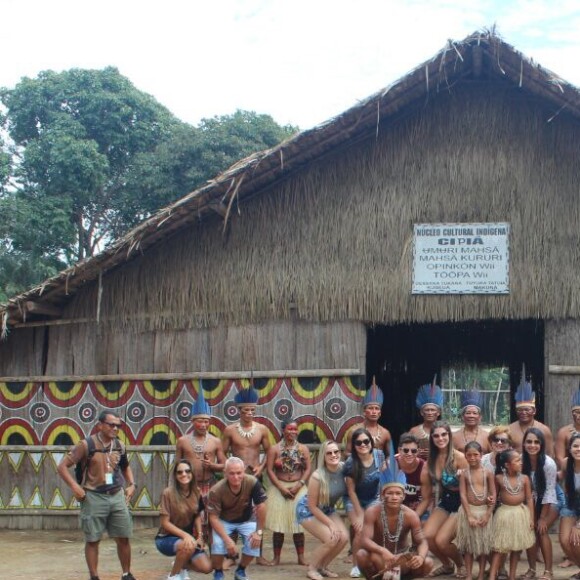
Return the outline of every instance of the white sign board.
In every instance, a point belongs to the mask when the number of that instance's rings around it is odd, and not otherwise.
[[[447,224],[414,224],[414,260],[412,294],[509,294],[509,223],[451,223]]]

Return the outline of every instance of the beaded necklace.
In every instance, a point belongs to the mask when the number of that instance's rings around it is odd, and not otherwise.
[[[482,472],[483,476],[483,490],[481,494],[477,493],[473,484],[472,479],[471,473],[471,469],[467,469],[467,478],[469,486],[473,494],[474,498],[478,501],[484,501],[487,496],[487,479],[485,471],[483,467],[481,467]]]
[[[388,520],[384,504],[383,504],[381,512],[382,523],[383,527],[383,547],[387,547],[387,542],[395,545],[394,553],[398,552],[397,551],[397,545],[402,531],[403,523],[403,510],[401,506],[399,510],[396,528],[394,534],[391,534],[389,529]]]
[[[518,473],[516,477],[516,484],[512,487],[509,481],[506,470],[504,468],[503,475],[503,482],[505,490],[511,495],[517,495],[521,492],[523,484],[523,478],[521,472]]]
[[[248,439],[252,438],[255,433],[256,429],[256,426],[254,422],[252,422],[252,425],[249,431],[244,430],[241,425],[241,422],[237,424],[237,430],[240,436],[244,438]]]

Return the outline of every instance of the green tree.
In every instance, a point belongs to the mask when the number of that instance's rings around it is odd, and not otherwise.
[[[4,132],[11,139],[9,147],[0,141],[0,299],[23,290],[79,260],[89,257],[156,210],[188,193],[250,153],[271,147],[296,131],[294,127],[277,125],[271,117],[250,112],[238,111],[232,115],[203,120],[199,127],[193,127],[178,120],[152,97],[138,90],[113,67],[100,70],[74,69],[60,73],[46,70],[33,79],[24,78],[12,89],[0,89],[0,102],[5,106],[5,115],[0,118]]]

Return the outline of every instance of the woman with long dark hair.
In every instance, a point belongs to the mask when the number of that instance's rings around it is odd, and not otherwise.
[[[185,575],[182,570],[192,570],[208,574],[212,569],[210,561],[205,551],[200,513],[204,508],[199,490],[194,477],[192,466],[188,460],[180,460],[175,464],[172,474],[171,485],[162,492],[160,504],[160,527],[155,539],[156,547],[162,554],[175,558],[168,580],[181,580]]]
[[[560,527],[559,536],[561,547],[566,555],[575,565],[580,566],[580,433],[574,433],[570,438],[567,449],[567,455],[563,467],[566,504],[560,511]]]
[[[556,491],[557,469],[555,461],[550,457],[546,455],[546,446],[544,434],[539,428],[531,427],[525,431],[523,441],[522,466],[522,473],[530,478],[535,506],[534,512],[535,516],[534,526],[536,538],[536,542],[527,552],[529,569],[523,576],[527,579],[536,578],[536,570],[537,552],[539,547],[545,564],[545,570],[538,580],[552,580],[553,555],[552,544],[548,531],[558,517],[559,513]]]
[[[422,499],[416,511],[420,517],[427,509],[435,496],[435,508],[424,525],[424,531],[430,550],[441,562],[441,566],[433,571],[429,576],[451,575],[456,570],[456,578],[466,578],[466,572],[463,559],[457,548],[452,542],[455,537],[457,529],[457,513],[461,503],[459,488],[459,472],[468,467],[464,454],[453,448],[451,428],[446,421],[438,421],[433,424],[429,439],[429,457],[421,475],[421,483]]]
[[[359,546],[360,533],[362,529],[365,509],[379,502],[380,486],[380,472],[386,467],[384,453],[374,448],[373,437],[366,428],[358,428],[351,434],[351,446],[352,452],[346,461],[343,468],[348,496],[345,505],[353,533],[353,562],[354,566],[350,573],[351,577],[357,578],[361,575],[356,562],[356,556]]]

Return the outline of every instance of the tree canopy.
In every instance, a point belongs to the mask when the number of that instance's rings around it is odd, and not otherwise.
[[[0,148],[0,300],[29,287],[77,261],[91,256],[158,209],[192,191],[239,159],[253,152],[273,146],[296,131],[295,127],[278,125],[270,116],[237,110],[233,115],[204,119],[197,128],[183,123],[151,96],[139,90],[114,67],[101,70],[72,69],[61,73],[46,70],[33,79],[24,78],[12,89],[0,89],[0,101],[4,106]]]

